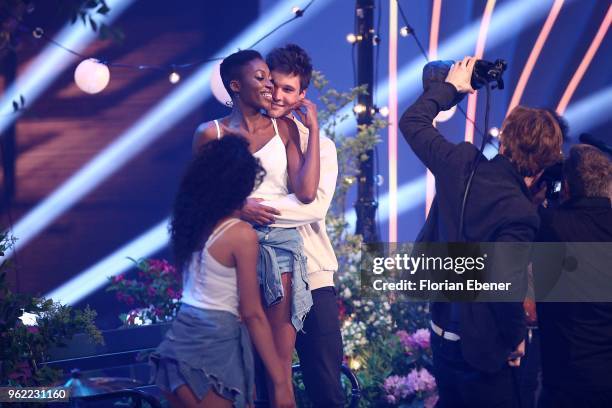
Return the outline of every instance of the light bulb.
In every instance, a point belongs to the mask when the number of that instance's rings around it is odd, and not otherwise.
[[[179,74],[175,71],[174,71],[169,75],[169,79],[170,83],[175,84],[179,82],[181,78]]]
[[[95,94],[100,92],[106,88],[110,80],[110,72],[108,66],[99,62],[97,59],[86,59],[79,64],[75,70],[74,77],[77,86],[83,91],[90,94]]]

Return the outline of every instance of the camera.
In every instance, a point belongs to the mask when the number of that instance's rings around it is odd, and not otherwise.
[[[561,194],[563,186],[563,162],[558,162],[546,168],[541,176],[538,181],[538,186],[541,187],[545,182],[546,188],[546,198],[548,202],[554,203],[559,202],[561,198]]]
[[[496,89],[504,89],[503,74],[508,66],[505,60],[498,59],[493,62],[482,60],[476,60],[471,79],[471,85],[473,89],[477,90],[487,83],[496,82]],[[427,89],[430,84],[434,82],[444,82],[451,67],[454,63],[453,61],[445,60],[443,61],[432,61],[426,64],[423,70],[422,78],[423,88]]]
[[[478,89],[487,83],[496,82],[496,87],[501,90],[504,89],[504,84],[502,76],[507,67],[507,62],[500,59],[498,59],[493,62],[482,60],[476,60],[471,80],[471,85],[474,90]]]

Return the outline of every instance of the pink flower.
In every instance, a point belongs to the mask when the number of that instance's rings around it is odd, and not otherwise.
[[[113,277],[113,281],[114,283],[118,283],[124,280],[124,275],[120,274],[121,275],[117,275]]]
[[[149,296],[154,296],[156,295],[156,291],[154,287],[150,286],[147,287],[147,292]]]
[[[428,370],[424,368],[417,370],[415,367],[407,376],[407,381],[409,386],[413,393],[418,392],[425,392],[434,390],[436,387],[436,383],[434,377],[430,374]]]
[[[386,399],[389,404],[391,404],[395,405],[397,401],[396,397],[393,395],[386,395]]]
[[[413,391],[407,377],[394,375],[387,378],[384,382],[383,387],[388,395],[386,400],[389,400],[388,396],[392,396],[394,401],[398,401],[404,398],[413,393]]]
[[[415,333],[409,334],[403,330],[398,331],[396,334],[399,338],[401,344],[405,347],[407,352],[410,353],[414,350],[421,349],[428,349],[430,346],[430,333],[428,329],[418,329]]]
[[[422,349],[425,349],[430,347],[430,330],[426,329],[421,328],[423,329],[418,329],[412,336],[412,340],[415,345]]]
[[[124,300],[127,305],[133,305],[135,302],[135,300],[133,296],[129,296],[129,295],[124,297]]]
[[[424,402],[424,407],[427,408],[433,408],[435,407],[437,403],[439,398],[437,394],[435,394],[426,398]]]

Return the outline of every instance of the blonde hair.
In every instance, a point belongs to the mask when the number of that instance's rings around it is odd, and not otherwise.
[[[584,144],[579,144],[574,146],[570,149],[568,158],[565,160],[563,168],[565,178],[568,184],[571,197],[610,197],[612,194],[612,164],[609,158],[602,152],[598,149],[592,146]]]

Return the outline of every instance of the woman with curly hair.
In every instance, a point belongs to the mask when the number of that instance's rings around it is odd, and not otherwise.
[[[248,142],[239,136],[227,135],[223,139],[206,144],[190,164],[183,178],[175,201],[171,223],[171,240],[177,263],[183,273],[183,292],[181,308],[165,338],[152,357],[154,381],[165,393],[173,407],[244,407],[253,403],[254,372],[251,342],[255,345],[274,381],[275,404],[279,407],[295,407],[292,388],[286,377],[280,358],[274,347],[271,329],[262,307],[256,267],[259,250],[257,236],[251,225],[238,219],[240,209],[264,173],[257,159],[248,151]]]
[[[254,200],[273,200],[284,197],[292,191],[301,202],[310,203],[316,196],[319,180],[320,155],[318,138],[310,138],[305,154],[301,153],[299,133],[296,125],[289,117],[272,118],[262,113],[271,109],[273,88],[270,71],[260,54],[253,50],[244,50],[233,54],[224,59],[220,67],[222,81],[232,100],[232,111],[227,117],[202,124],[195,133],[194,144],[195,150],[206,143],[223,138],[228,132],[242,134],[250,143],[251,151],[255,157],[259,158],[266,172],[263,182],[251,195]],[[268,318],[272,327],[276,349],[281,357],[288,382],[292,374],[291,363],[297,332],[302,330],[304,320],[313,303],[310,291],[302,239],[296,228],[285,228],[256,225],[260,248],[258,271]]]

